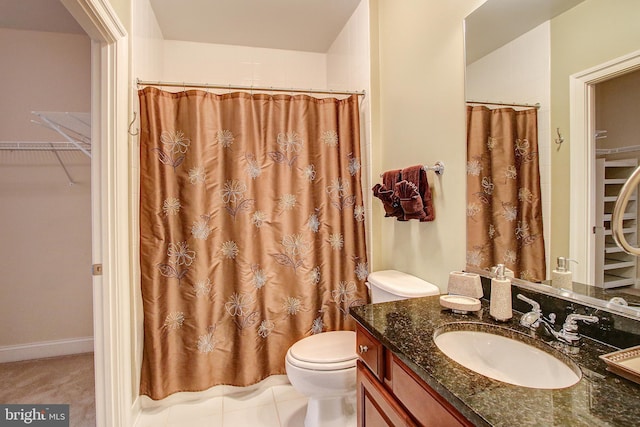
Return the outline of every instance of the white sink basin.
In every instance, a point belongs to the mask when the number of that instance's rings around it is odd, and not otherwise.
[[[506,329],[483,324],[482,330],[447,330],[446,325],[437,330],[434,334],[434,340],[438,348],[446,355],[464,367],[490,378],[507,383],[525,387],[541,389],[557,389],[572,386],[580,380],[581,372],[577,365],[569,360],[563,361],[549,353],[521,341],[504,336]],[[521,334],[524,339],[533,339]]]

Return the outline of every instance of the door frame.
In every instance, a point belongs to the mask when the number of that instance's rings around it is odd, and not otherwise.
[[[570,236],[569,241],[570,257],[578,262],[574,267],[574,281],[591,284],[595,283],[595,238],[594,227],[596,227],[595,182],[595,84],[617,77],[640,68],[640,49],[570,76],[570,130],[571,140],[575,142],[570,149]],[[579,183],[589,183],[588,191],[584,191],[584,187],[578,188]]]
[[[92,132],[91,188],[92,200],[92,261],[94,265],[93,288],[94,350],[96,414],[97,427],[131,426],[135,417],[133,413],[132,355],[131,350],[132,329],[131,312],[130,224],[129,220],[130,170],[127,127],[129,79],[129,39],[125,29],[108,0],[60,0],[91,38]],[[101,265],[101,271],[97,271],[96,265]]]

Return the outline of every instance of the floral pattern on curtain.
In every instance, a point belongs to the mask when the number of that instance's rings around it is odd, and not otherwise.
[[[514,271],[515,276],[530,281],[538,282],[546,279],[546,271],[542,216],[537,131],[537,109],[519,111],[509,108],[489,109],[483,106],[467,106],[467,265],[483,269],[489,269],[499,263]]]
[[[368,272],[365,243],[365,214],[361,185],[358,97],[317,99],[304,95],[297,96],[236,93],[218,95],[202,91],[172,93],[149,87],[140,91],[140,259],[144,322],[144,343],[140,392],[156,400],[180,391],[200,391],[219,384],[247,386],[274,374],[284,374],[285,353],[294,342],[306,336],[332,330],[354,329],[348,314],[349,307],[367,302],[365,282]]]

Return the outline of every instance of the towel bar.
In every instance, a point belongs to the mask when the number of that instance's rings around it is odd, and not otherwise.
[[[444,172],[445,167],[443,162],[441,161],[436,161],[434,165],[434,166],[423,165],[423,169],[426,171],[433,171],[438,175],[442,175]],[[384,176],[380,173],[380,177]]]

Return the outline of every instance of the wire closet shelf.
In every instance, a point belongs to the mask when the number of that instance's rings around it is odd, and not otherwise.
[[[0,151],[25,151],[52,152],[60,166],[66,175],[70,185],[75,184],[59,152],[79,151],[91,159],[91,117],[90,113],[78,112],[55,112],[31,111],[36,118],[31,120],[31,123],[44,127],[52,131],[60,137],[60,139],[44,141],[0,141]]]

